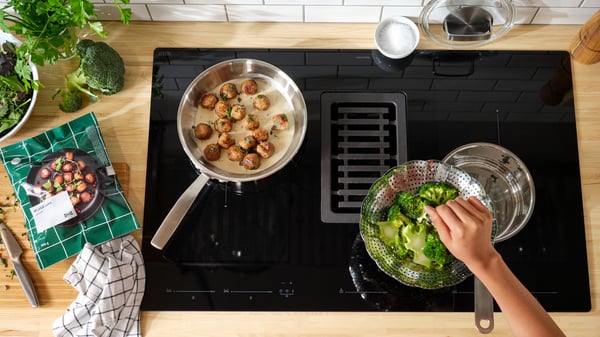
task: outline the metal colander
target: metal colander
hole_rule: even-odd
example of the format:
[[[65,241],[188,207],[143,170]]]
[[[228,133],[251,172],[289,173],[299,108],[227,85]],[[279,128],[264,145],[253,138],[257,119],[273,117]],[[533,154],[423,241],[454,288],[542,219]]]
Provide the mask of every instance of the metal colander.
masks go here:
[[[466,172],[454,166],[435,160],[414,160],[405,163],[389,170],[381,177],[373,183],[361,206],[360,225],[360,232],[365,244],[368,253],[382,271],[404,284],[429,289],[435,289],[454,285],[460,283],[472,274],[465,264],[456,259],[441,269],[426,270],[423,266],[414,263],[409,259],[401,259],[393,253],[392,248],[384,244],[379,238],[379,228],[375,222],[387,220],[387,213],[398,192],[405,191],[416,193],[421,185],[427,182],[435,181],[449,183],[458,188],[460,197],[467,198],[473,195],[483,202],[494,215],[492,203],[481,184]],[[496,232],[496,221],[494,220],[491,240],[493,240]]]

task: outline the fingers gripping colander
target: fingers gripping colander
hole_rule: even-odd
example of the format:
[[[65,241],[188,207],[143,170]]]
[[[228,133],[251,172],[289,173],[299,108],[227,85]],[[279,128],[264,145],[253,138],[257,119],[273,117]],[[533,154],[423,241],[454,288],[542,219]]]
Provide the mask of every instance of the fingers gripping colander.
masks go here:
[[[459,189],[459,196],[465,198],[475,196],[485,204],[494,215],[491,201],[480,183],[463,170],[436,160],[416,160],[407,162],[388,171],[380,178],[373,183],[362,204],[360,220],[360,232],[365,244],[368,253],[382,271],[404,284],[429,289],[435,289],[454,285],[463,281],[472,274],[464,263],[456,259],[441,269],[433,269],[429,270],[407,259],[400,259],[393,253],[392,248],[384,244],[379,238],[379,228],[375,222],[386,220],[388,209],[392,204],[398,192],[405,191],[416,193],[420,186],[426,182],[435,181],[450,183]],[[496,232],[496,223],[494,219],[491,240],[493,240]]]

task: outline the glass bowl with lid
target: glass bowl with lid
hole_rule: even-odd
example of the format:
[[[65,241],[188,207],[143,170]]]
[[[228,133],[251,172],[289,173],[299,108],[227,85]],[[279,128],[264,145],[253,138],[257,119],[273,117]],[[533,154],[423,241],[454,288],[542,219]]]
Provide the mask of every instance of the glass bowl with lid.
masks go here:
[[[504,35],[512,28],[515,18],[515,9],[511,0],[431,0],[422,10],[419,17],[419,25],[424,36],[429,38],[440,45],[453,48],[470,48],[480,46],[494,41]]]

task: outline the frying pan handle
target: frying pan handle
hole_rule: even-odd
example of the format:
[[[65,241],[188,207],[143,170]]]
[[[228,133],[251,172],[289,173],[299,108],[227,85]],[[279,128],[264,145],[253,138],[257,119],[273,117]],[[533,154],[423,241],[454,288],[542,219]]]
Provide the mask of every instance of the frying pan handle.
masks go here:
[[[192,184],[186,189],[171,209],[152,238],[151,243],[155,248],[162,250],[182,221],[199,193],[210,178],[204,174],[199,174]]]
[[[474,279],[474,296],[475,318],[475,324],[480,333],[486,334],[492,331],[494,327],[494,319],[493,302],[493,298],[483,283],[476,277]]]

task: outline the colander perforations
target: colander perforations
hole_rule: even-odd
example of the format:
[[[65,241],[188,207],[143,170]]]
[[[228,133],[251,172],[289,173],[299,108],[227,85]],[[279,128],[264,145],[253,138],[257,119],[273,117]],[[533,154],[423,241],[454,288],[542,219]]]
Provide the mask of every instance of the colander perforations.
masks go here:
[[[474,196],[481,200],[490,210],[494,214],[491,201],[481,184],[466,172],[456,167],[434,160],[414,160],[388,170],[381,178],[374,182],[361,208],[360,229],[367,251],[381,270],[402,283],[411,286],[415,286],[427,289],[434,289],[454,285],[460,283],[472,274],[466,266],[460,261],[455,259],[452,263],[439,270],[434,269],[429,270],[407,259],[400,259],[393,253],[392,249],[379,240],[378,235],[379,227],[374,223],[386,219],[388,210],[398,192],[405,191],[416,193],[422,184],[432,181],[439,181],[449,183],[458,188],[460,196],[466,198]],[[495,221],[491,240],[495,234]]]

